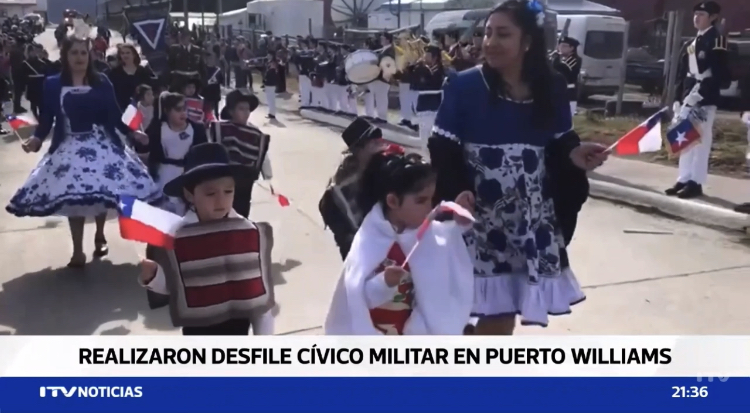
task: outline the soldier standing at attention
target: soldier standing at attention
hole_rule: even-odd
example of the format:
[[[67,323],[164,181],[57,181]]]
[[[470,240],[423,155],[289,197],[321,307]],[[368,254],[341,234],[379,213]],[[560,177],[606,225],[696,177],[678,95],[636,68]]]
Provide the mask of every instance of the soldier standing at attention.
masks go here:
[[[721,89],[729,86],[730,76],[728,64],[727,41],[716,27],[721,7],[714,1],[699,2],[694,8],[694,25],[698,32],[696,37],[683,48],[678,72],[676,96],[682,101],[675,103],[676,118],[685,118],[693,112],[700,121],[699,129],[702,139],[692,147],[680,152],[679,163],[679,174],[676,184],[664,192],[668,195],[686,199],[703,196],[702,186],[708,177],[708,165],[713,135],[713,126]]]
[[[577,52],[577,48],[580,44],[579,41],[571,37],[564,36],[560,38],[557,51],[552,54],[552,59],[553,68],[565,77],[567,85],[567,89],[572,115],[576,115],[578,95],[578,80],[582,65],[582,61]]]
[[[205,66],[203,58],[203,52],[201,48],[191,43],[191,33],[186,28],[180,33],[179,44],[172,44],[168,51],[168,65],[171,77],[170,83],[173,88],[179,85],[183,85],[189,79],[200,79],[201,74],[205,72]]]

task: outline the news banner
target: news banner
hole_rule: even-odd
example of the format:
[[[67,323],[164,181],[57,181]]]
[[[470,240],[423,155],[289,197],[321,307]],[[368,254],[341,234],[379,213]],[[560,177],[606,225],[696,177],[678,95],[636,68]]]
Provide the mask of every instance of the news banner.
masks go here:
[[[747,413],[750,409],[750,336],[659,336],[363,337],[301,336],[213,337],[159,336],[100,336],[72,337],[9,336],[0,338],[0,413],[110,412],[207,413],[242,412],[408,413],[497,412],[653,413],[666,412]]]

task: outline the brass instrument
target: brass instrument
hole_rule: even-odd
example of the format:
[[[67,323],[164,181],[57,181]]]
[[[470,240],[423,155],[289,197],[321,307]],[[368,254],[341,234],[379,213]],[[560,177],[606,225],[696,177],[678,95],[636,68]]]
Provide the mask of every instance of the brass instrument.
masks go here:
[[[403,54],[397,55],[397,59],[396,65],[399,71],[404,72],[409,65],[414,64],[423,58],[425,53],[424,49],[427,45],[421,38],[417,37],[410,33],[407,38],[405,35],[401,40]]]
[[[453,59],[449,54],[449,53],[444,50],[442,50],[441,54],[443,67],[444,66],[448,66],[452,64]]]

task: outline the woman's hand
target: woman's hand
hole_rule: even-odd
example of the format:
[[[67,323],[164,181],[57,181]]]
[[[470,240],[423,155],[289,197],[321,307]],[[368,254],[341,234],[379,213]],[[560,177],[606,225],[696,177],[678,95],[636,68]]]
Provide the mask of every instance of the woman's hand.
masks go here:
[[[153,280],[156,275],[158,268],[158,264],[152,260],[143,258],[140,263],[140,280],[143,285],[147,285]]]
[[[405,270],[399,266],[390,266],[385,268],[384,273],[384,277],[386,285],[391,288],[399,285],[404,276],[408,274],[406,270]]]
[[[606,147],[600,144],[584,142],[570,152],[570,157],[573,163],[578,167],[584,170],[589,171],[593,170],[600,166],[607,160],[609,153]]]
[[[467,210],[469,213],[474,214],[475,206],[475,198],[472,192],[467,190],[460,193],[455,200],[455,203]],[[470,225],[472,221],[468,218],[458,214],[454,214],[454,219],[456,223],[463,226]]]
[[[35,137],[31,137],[22,144],[22,146],[23,150],[27,153],[34,152],[38,152],[41,147],[42,143],[42,142],[39,138]]]
[[[132,138],[139,143],[143,145],[148,145],[149,141],[148,137],[144,132],[140,131],[134,131],[132,135]]]

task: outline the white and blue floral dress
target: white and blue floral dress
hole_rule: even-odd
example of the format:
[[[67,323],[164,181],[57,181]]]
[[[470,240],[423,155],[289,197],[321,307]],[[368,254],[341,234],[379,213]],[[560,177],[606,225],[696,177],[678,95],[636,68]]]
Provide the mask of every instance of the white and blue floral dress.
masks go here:
[[[559,102],[555,102],[556,114],[552,128],[537,128],[533,120],[531,102],[518,102],[490,96],[490,87],[483,68],[477,67],[452,76],[444,87],[443,101],[436,118],[431,140],[447,140],[455,144],[462,165],[456,165],[453,171],[439,171],[439,173],[461,175],[466,178],[466,187],[476,194],[476,223],[473,231],[465,237],[474,259],[475,293],[473,316],[486,317],[519,314],[523,324],[548,325],[548,315],[568,314],[572,306],[585,298],[571,269],[561,258],[565,253],[565,243],[556,221],[554,205],[545,169],[545,147],[555,138],[572,129],[571,115],[562,84]],[[434,151],[443,142],[431,142],[431,158],[435,164],[447,157]],[[436,168],[450,168],[450,166],[436,164]]]
[[[73,217],[85,217],[99,215],[116,208],[120,194],[131,195],[148,202],[153,202],[163,198],[162,192],[149,175],[146,167],[126,145],[118,143],[97,120],[102,117],[102,111],[112,107],[111,102],[99,102],[105,95],[93,93],[91,86],[63,87],[60,97],[62,119],[59,115],[55,122],[64,122],[66,135],[54,152],[45,154],[22,186],[11,199],[6,208],[8,212],[20,217],[27,216],[41,217],[55,215]]]

